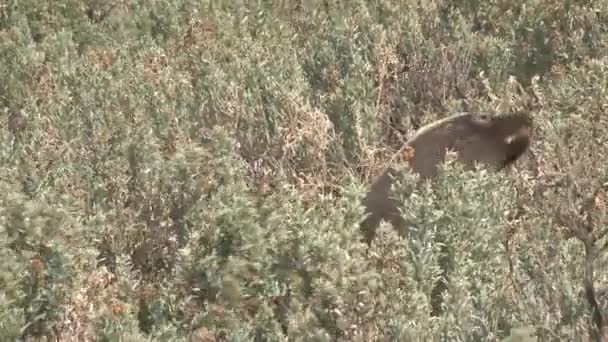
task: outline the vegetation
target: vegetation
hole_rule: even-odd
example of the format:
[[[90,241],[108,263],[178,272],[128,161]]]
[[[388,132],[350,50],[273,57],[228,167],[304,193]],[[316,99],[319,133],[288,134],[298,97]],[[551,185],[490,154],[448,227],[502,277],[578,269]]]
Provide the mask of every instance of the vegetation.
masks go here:
[[[121,341],[504,341],[600,341],[608,307],[606,263],[608,144],[608,2],[575,0],[342,1],[74,0],[2,0],[0,4],[0,328],[2,340]],[[507,172],[469,171],[449,161],[437,181],[415,190],[416,179],[403,163],[398,187],[404,216],[413,226],[404,240],[385,224],[370,250],[362,241],[358,225],[363,219],[361,201],[372,180],[418,126],[460,111],[506,112],[524,109],[533,112],[536,128],[531,154]],[[432,289],[446,264],[450,269],[441,315],[431,316]]]

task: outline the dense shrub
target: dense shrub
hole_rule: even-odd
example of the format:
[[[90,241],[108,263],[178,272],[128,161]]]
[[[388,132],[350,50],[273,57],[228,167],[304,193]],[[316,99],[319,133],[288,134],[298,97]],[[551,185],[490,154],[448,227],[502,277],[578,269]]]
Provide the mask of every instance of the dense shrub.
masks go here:
[[[606,237],[607,136],[608,4],[597,1],[202,1],[10,0],[0,3],[0,332],[6,340],[83,340],[272,341],[295,340],[343,341],[476,340],[598,340],[606,325]],[[370,249],[360,242],[361,200],[371,180],[416,129],[433,120],[463,110],[496,112],[531,109],[536,126],[532,151],[510,171],[466,170],[449,161],[438,179],[421,185],[405,164],[396,189],[409,229],[401,236],[386,224]]]

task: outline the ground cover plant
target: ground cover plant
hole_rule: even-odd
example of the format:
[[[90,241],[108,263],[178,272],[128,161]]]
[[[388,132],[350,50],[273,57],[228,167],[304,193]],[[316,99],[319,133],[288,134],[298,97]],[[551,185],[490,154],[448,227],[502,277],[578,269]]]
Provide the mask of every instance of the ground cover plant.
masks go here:
[[[292,1],[96,0],[2,0],[0,6],[0,336],[7,341],[535,341],[608,341],[606,250],[608,171],[604,161],[608,155],[608,2],[573,0],[458,1],[328,0]],[[435,182],[420,187],[404,160],[393,158],[409,135],[425,124],[460,111],[499,113],[525,110],[535,118],[531,151],[507,171],[467,170],[448,158]],[[372,180],[389,162],[401,169],[396,190],[404,217],[412,226],[402,239],[385,223],[370,248],[361,241],[362,199]],[[444,284],[440,314],[432,315],[438,280]]]

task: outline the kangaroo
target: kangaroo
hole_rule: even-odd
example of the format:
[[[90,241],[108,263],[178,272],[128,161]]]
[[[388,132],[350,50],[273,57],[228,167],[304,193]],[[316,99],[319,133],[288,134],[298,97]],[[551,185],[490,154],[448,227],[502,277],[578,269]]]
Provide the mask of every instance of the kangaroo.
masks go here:
[[[471,113],[459,113],[431,123],[419,129],[405,144],[414,149],[414,154],[409,163],[414,172],[420,175],[421,180],[436,177],[438,170],[437,165],[444,161],[448,149],[454,150],[457,155],[457,160],[464,163],[466,168],[471,169],[477,161],[492,167],[499,171],[512,164],[528,150],[530,144],[533,122],[532,117],[527,113],[519,112],[494,116]],[[391,197],[390,190],[393,178],[398,171],[389,166],[372,184],[371,188],[364,199],[364,205],[368,216],[360,225],[366,244],[371,245],[376,233],[377,228],[382,220],[390,222],[397,231],[402,232],[405,225],[399,211],[397,201]]]

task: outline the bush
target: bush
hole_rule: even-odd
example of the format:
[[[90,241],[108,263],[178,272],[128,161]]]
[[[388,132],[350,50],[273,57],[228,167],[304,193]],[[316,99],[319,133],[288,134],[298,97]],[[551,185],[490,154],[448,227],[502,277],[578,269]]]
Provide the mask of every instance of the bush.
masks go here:
[[[607,5],[599,2],[517,1],[332,1],[57,1],[8,1],[0,6],[0,330],[7,339],[116,340],[349,340],[589,340],[606,336],[604,259],[607,169],[602,162],[608,153],[602,139],[606,134]],[[360,242],[359,224],[364,214],[360,202],[372,178],[419,126],[460,110],[500,112],[524,109],[534,112],[536,127],[531,153],[508,172],[468,170],[447,161],[439,178],[420,186],[405,164],[396,189],[409,229],[400,235],[386,224],[370,249]]]

